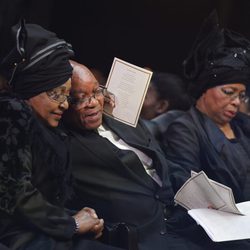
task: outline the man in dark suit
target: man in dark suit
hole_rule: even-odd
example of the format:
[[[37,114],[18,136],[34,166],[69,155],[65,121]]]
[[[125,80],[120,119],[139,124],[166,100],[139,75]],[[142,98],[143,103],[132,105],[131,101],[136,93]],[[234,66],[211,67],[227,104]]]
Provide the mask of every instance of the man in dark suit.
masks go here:
[[[100,87],[94,76],[85,66],[72,62],[73,67],[72,88],[72,102],[71,107],[64,117],[64,122],[70,136],[70,144],[74,181],[75,198],[70,203],[70,207],[74,209],[87,205],[93,207],[101,217],[105,219],[106,224],[114,224],[120,222],[124,222],[135,232],[139,250],[166,250],[170,249],[183,250],[189,249],[194,250],[199,248],[186,239],[174,233],[171,227],[171,212],[174,208],[173,198],[174,194],[168,176],[167,162],[164,155],[159,146],[140,121],[137,127],[133,128],[103,115],[105,89]]]

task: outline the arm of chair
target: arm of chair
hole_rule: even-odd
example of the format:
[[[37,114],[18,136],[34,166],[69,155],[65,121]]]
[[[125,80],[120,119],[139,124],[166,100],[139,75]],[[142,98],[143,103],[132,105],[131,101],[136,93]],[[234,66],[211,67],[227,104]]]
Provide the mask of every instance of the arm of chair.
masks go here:
[[[106,224],[105,226],[101,240],[104,243],[114,246],[122,248],[128,250],[138,250],[137,232],[136,228],[129,225],[125,223],[121,222],[122,223]]]

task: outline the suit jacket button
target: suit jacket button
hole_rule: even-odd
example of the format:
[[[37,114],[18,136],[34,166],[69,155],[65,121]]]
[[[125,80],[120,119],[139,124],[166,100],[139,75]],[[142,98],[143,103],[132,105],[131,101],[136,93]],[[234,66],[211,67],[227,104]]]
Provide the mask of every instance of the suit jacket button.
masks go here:
[[[160,198],[158,194],[156,194],[155,197],[157,199],[159,199]]]
[[[166,233],[166,231],[161,230],[160,233],[161,235],[165,235]]]

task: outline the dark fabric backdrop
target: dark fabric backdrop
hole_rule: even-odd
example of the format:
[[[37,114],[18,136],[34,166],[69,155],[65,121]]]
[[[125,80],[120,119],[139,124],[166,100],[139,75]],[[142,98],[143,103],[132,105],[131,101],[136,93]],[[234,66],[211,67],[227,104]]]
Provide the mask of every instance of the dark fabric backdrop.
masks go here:
[[[27,21],[37,23],[56,32],[61,37],[72,43],[77,55],[76,59],[90,67],[98,68],[108,75],[114,56],[143,67],[145,66],[150,67],[154,70],[159,70],[182,74],[182,62],[189,50],[202,21],[210,12],[214,8],[218,9],[221,24],[242,33],[250,39],[250,29],[248,28],[250,21],[250,0],[244,0],[124,0],[105,0],[107,1],[96,0],[0,0],[0,26],[1,52],[6,50],[8,46],[8,40],[5,34],[9,27],[15,23],[19,17],[24,16]]]

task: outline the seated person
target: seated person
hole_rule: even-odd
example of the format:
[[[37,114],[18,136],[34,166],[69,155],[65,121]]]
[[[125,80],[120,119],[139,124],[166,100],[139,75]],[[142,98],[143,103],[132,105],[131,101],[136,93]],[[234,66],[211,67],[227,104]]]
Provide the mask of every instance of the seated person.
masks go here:
[[[173,192],[168,177],[168,166],[164,155],[159,146],[140,121],[136,129],[103,115],[104,95],[104,89],[100,86],[91,72],[84,66],[72,61],[73,66],[72,87],[71,91],[72,99],[71,107],[64,115],[64,122],[70,137],[70,150],[72,161],[75,197],[69,203],[70,208],[78,209],[84,205],[92,206],[108,225],[120,222],[124,222],[133,228],[137,236],[139,250],[149,250],[188,249],[192,250],[199,249],[186,238],[182,238],[172,232],[171,228],[168,228],[168,220],[171,220],[171,210],[174,209]]]
[[[236,202],[242,202],[250,199],[250,187],[249,183],[250,161],[250,120],[246,115],[239,113],[240,104],[246,100],[246,87],[250,82],[250,42],[242,36],[227,29],[222,29],[217,25],[216,14],[213,13],[204,25],[189,56],[185,62],[184,67],[185,73],[190,82],[190,91],[196,100],[196,104],[185,114],[173,121],[170,125],[164,137],[165,152],[168,159],[173,163],[177,164],[179,167],[170,168],[170,174],[175,193],[190,176],[192,170],[198,172],[202,170],[212,179],[228,186],[232,189]],[[215,244],[208,239],[199,242],[209,249],[250,249],[250,245],[245,241],[226,242]]]
[[[190,108],[191,104],[191,100],[188,96],[185,90],[186,88],[186,84],[183,79],[179,76],[171,73],[159,72],[153,72],[153,73],[149,87],[143,104],[140,116],[143,120],[145,124],[150,131],[156,138],[162,144],[162,135],[166,130],[170,122]]]
[[[183,79],[179,76],[171,73],[159,72],[155,71],[153,74],[150,83],[143,105],[141,112],[140,117],[146,120],[151,120],[164,113],[170,110],[187,110],[191,107],[191,102],[189,98],[185,92],[186,84]]]
[[[248,115],[250,115],[250,99],[249,101],[250,97],[250,85],[248,89],[247,87],[246,95],[247,95],[246,99],[242,102],[241,102],[239,111]]]
[[[22,22],[13,28],[10,41],[11,48],[0,62],[1,81],[0,108],[0,230],[0,242],[4,244],[13,250],[22,250],[45,249],[56,250],[83,249],[114,249],[91,240],[87,240],[88,233],[97,238],[101,235],[104,221],[98,218],[94,209],[86,207],[77,212],[68,211],[64,207],[64,203],[70,196],[70,177],[68,152],[66,141],[66,135],[57,129],[58,125],[63,113],[68,107],[68,101],[71,84],[72,68],[69,62],[72,51],[71,47],[62,39],[58,39],[54,33],[50,32],[35,24],[26,24]]]

